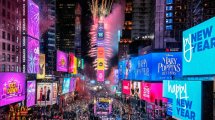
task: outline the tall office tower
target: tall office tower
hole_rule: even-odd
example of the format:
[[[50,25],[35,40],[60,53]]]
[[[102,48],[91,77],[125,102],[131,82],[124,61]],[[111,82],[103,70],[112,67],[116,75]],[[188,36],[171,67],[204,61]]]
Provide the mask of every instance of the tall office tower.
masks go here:
[[[44,12],[46,13],[42,15],[41,22],[47,21],[44,23],[47,24],[47,25],[43,32],[41,36],[40,47],[41,45],[40,49],[41,53],[45,54],[45,58],[46,64],[45,69],[46,67],[46,74],[49,75],[54,74],[54,72],[56,68],[55,63],[56,65],[56,57],[55,53],[56,47],[56,34],[55,36],[56,30],[55,20],[56,14],[56,1],[54,0],[49,0],[48,3],[44,3],[40,5],[41,9],[42,13]]]
[[[129,44],[130,44],[132,40],[131,39],[132,23],[132,9],[133,11],[132,4],[132,0],[126,0],[125,9],[125,15],[124,26],[122,30],[122,35],[120,39],[119,46],[118,57],[119,59],[124,58],[129,54]]]
[[[19,4],[20,0],[0,0],[0,44],[0,72],[21,72],[21,10],[19,6]]]
[[[206,20],[215,16],[215,1],[213,0],[188,0],[186,1],[187,3],[187,15],[188,13],[187,19],[188,17],[187,22],[187,26],[185,27],[189,28],[198,24]]]
[[[73,0],[56,0],[56,48],[63,51],[67,52],[71,52],[75,53],[75,6],[76,2]]]
[[[82,12],[80,4],[76,4],[75,13],[75,53],[76,57],[81,58],[81,10]]]

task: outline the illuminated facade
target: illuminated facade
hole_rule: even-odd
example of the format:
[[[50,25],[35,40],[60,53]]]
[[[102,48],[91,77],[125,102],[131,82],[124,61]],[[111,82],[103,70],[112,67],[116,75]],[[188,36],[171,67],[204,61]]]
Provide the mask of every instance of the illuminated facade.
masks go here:
[[[19,7],[19,2],[22,2],[19,0],[15,0],[17,1],[11,0],[0,0],[0,24],[0,57],[1,55],[0,64],[0,72],[20,72],[21,70],[21,10]]]

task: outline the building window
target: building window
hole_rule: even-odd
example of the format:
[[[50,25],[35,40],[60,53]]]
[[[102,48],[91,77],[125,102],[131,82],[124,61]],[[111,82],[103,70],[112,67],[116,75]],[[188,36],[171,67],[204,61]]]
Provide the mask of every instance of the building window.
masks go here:
[[[2,50],[6,50],[6,43],[3,42],[2,45]]]
[[[5,20],[2,20],[2,27],[5,28],[6,27],[6,23]]]
[[[16,72],[19,72],[19,66],[16,66]]]
[[[8,54],[7,57],[7,61],[10,62],[10,54]]]
[[[17,35],[16,39],[16,43],[19,43],[19,37]]]
[[[2,31],[2,38],[5,39],[6,38],[6,34],[5,31]]]
[[[10,65],[7,65],[7,72],[10,72]]]
[[[171,25],[166,25],[166,30],[172,30],[173,28],[173,26]]]
[[[10,51],[10,44],[7,45],[7,50]]]
[[[16,52],[19,52],[19,46],[16,46]]]
[[[2,61],[6,61],[6,54],[4,53],[2,53]]]
[[[166,19],[166,24],[168,24],[173,23],[173,19]]]
[[[5,69],[6,65],[4,64],[0,65],[2,66],[2,72],[5,72]]]
[[[15,45],[12,45],[12,52],[15,52]]]
[[[2,11],[2,16],[5,17],[6,15],[6,10],[4,8]]]
[[[15,35],[12,35],[12,41],[15,42]]]
[[[9,10],[11,6],[10,7],[10,2],[8,0],[7,6]]]
[[[6,3],[6,0],[2,0],[2,3],[5,7]]]
[[[7,18],[10,19],[10,12],[7,12]]]
[[[173,0],[166,0],[166,4],[173,4]]]
[[[172,17],[173,15],[173,13],[171,12],[167,12],[166,15],[166,17]]]
[[[15,65],[12,65],[11,68],[11,72],[14,72],[15,70]]]
[[[7,33],[7,40],[10,40],[10,33]]]
[[[170,11],[174,8],[172,6],[166,6],[166,11]]]
[[[16,59],[17,64],[19,61],[19,56],[17,54]]]

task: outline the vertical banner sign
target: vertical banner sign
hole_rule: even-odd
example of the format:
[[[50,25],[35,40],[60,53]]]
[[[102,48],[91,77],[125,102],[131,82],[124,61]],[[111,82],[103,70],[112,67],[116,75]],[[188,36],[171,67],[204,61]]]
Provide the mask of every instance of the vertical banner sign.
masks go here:
[[[182,80],[180,81],[176,80],[172,81],[168,80],[164,80],[163,83],[163,97],[169,98],[168,99],[168,106],[173,108],[168,108],[168,114],[172,114],[173,118],[184,120],[201,120],[202,106],[202,97],[202,82],[200,81],[186,81]]]
[[[104,70],[104,59],[102,58],[97,58],[97,70]]]
[[[45,54],[40,54],[40,60],[39,69],[39,73],[37,75],[37,79],[44,79],[45,77]]]
[[[61,51],[57,50],[57,71],[63,72],[67,72],[68,70],[68,57],[67,59],[68,55],[66,53]]]
[[[128,95],[130,95],[130,81],[126,80],[123,80],[122,83],[122,93]]]
[[[97,54],[97,58],[104,58],[105,57],[104,52],[104,47],[98,47]]]
[[[101,82],[104,81],[104,70],[97,70],[97,81]]]
[[[36,81],[35,80],[33,81],[27,81],[27,107],[31,107],[31,106],[35,105],[36,90]]]
[[[74,63],[73,67],[74,65],[73,74],[77,74],[78,70],[77,69],[77,59],[78,58],[74,57]]]
[[[74,69],[74,59],[75,57],[73,53],[70,53],[69,56],[69,70],[68,68],[69,73],[73,73]]]
[[[52,100],[52,104],[55,104],[57,101],[57,87],[58,89],[57,83],[53,83],[53,93]]]

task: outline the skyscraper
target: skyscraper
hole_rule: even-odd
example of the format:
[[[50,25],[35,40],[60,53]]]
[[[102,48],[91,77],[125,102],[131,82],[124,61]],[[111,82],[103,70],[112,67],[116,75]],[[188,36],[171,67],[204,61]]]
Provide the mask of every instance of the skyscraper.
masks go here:
[[[0,24],[0,59],[0,72],[21,72],[21,10],[19,5],[20,1],[19,0],[13,1],[15,0],[0,0]]]
[[[79,3],[76,4],[75,13],[75,53],[76,57],[79,57],[80,59],[81,55],[81,15],[82,11],[81,7]]]
[[[68,52],[75,52],[75,9],[76,1],[70,0],[57,0],[56,3],[56,48],[63,51]]]

